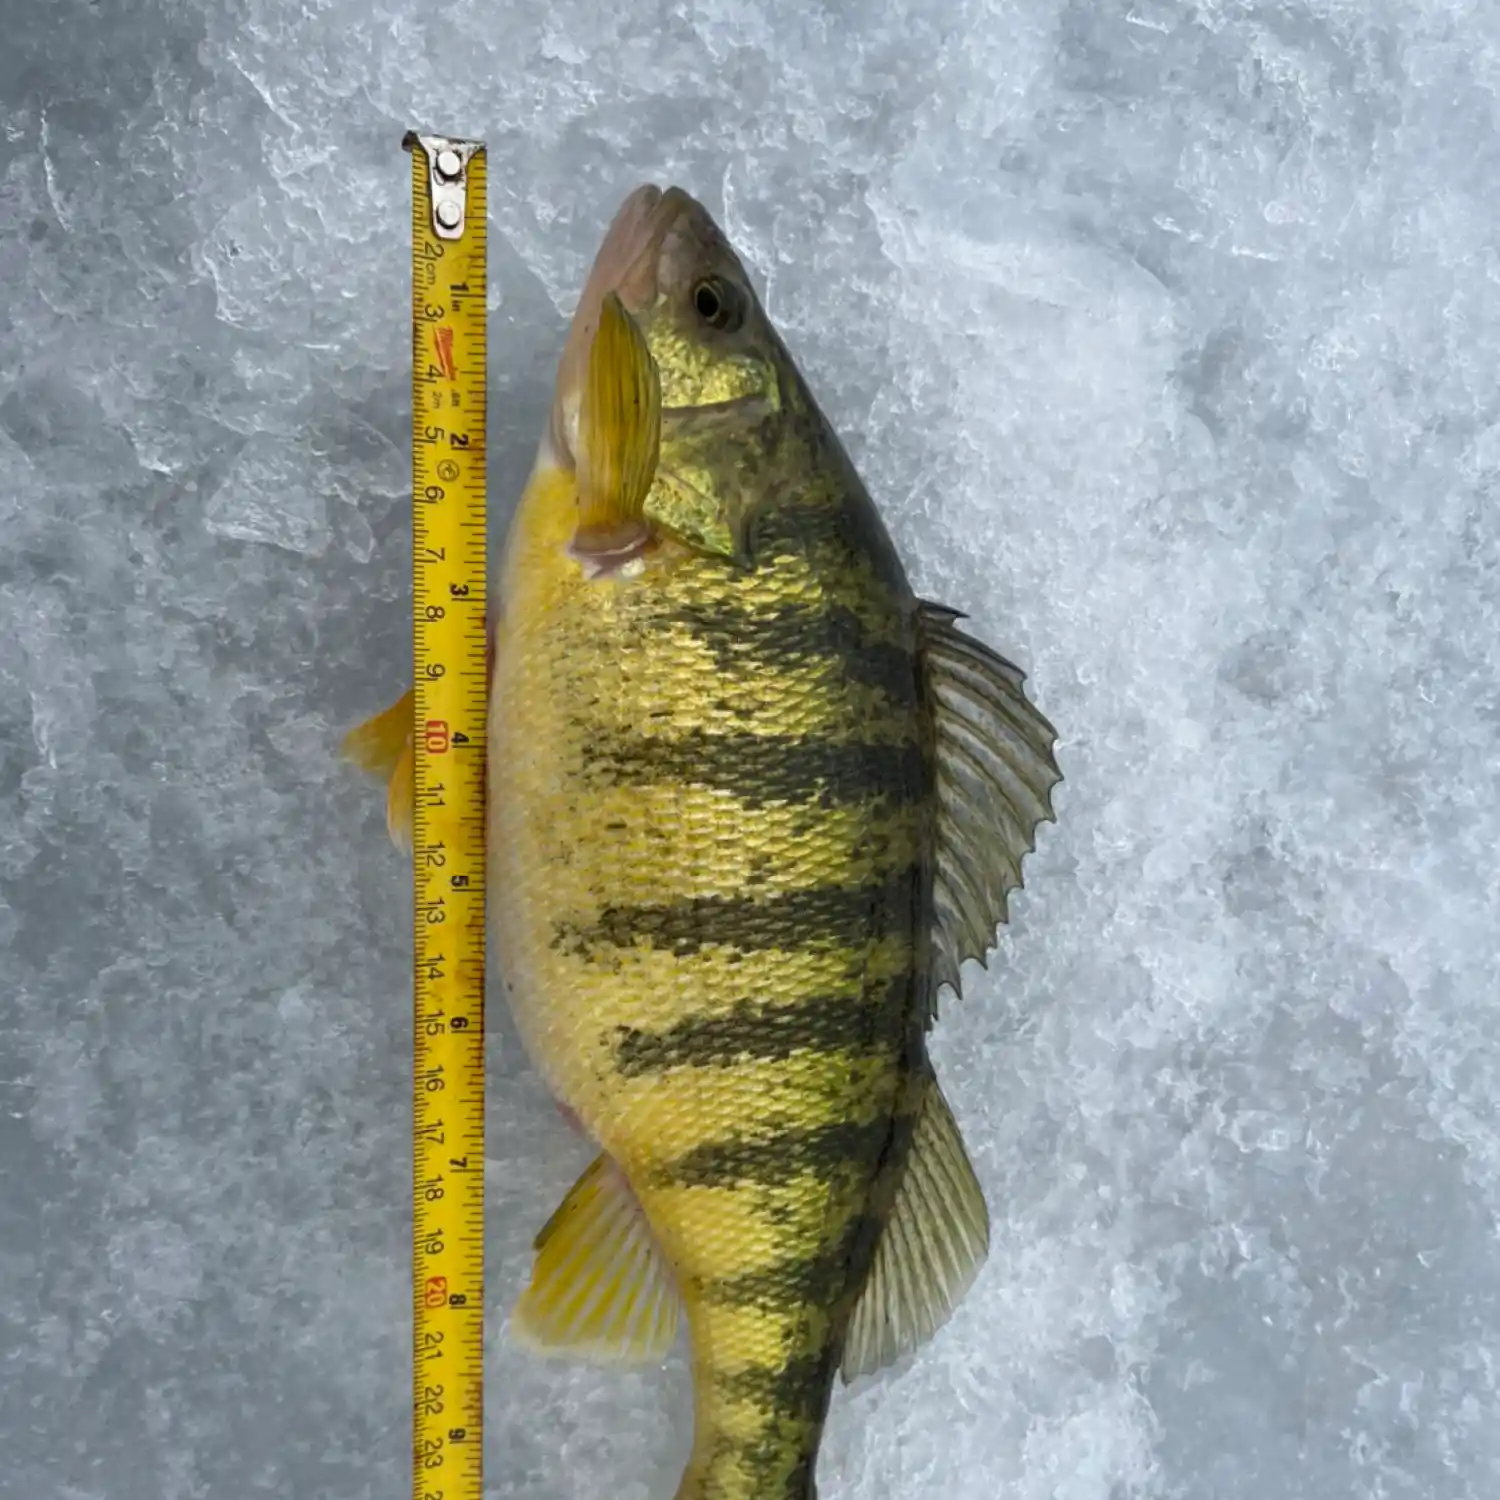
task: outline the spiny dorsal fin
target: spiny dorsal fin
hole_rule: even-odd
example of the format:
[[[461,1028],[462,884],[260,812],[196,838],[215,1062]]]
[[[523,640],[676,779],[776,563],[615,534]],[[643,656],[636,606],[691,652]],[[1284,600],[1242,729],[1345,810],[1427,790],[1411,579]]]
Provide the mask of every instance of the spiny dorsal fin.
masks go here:
[[[844,1344],[841,1372],[845,1382],[884,1367],[924,1343],[944,1324],[972,1284],[987,1254],[989,1225],[986,1205],[956,1123],[934,1077],[929,1083],[911,1147],[867,1281],[854,1310]]]
[[[394,844],[409,852],[411,847],[414,792],[414,758],[412,745],[414,691],[408,690],[395,704],[350,731],[344,738],[341,748],[343,755],[362,769],[387,781],[387,829]]]
[[[643,550],[650,536],[642,511],[657,468],[660,432],[660,388],[658,372],[643,336],[613,291],[604,297],[598,326],[590,350],[580,402],[576,462],[580,520],[570,551],[593,573],[613,572]]]
[[[601,1363],[631,1364],[663,1359],[675,1338],[681,1306],[673,1275],[657,1247],[640,1204],[617,1166],[603,1153],[589,1165],[535,1239],[536,1256],[532,1276],[512,1315],[511,1329],[522,1342],[541,1351],[568,1354]]]
[[[965,959],[984,961],[995,944],[997,926],[1008,919],[1008,894],[1022,885],[1022,861],[1034,849],[1037,826],[1054,818],[1050,792],[1063,779],[1052,754],[1057,732],[1024,695],[1024,673],[955,626],[960,613],[923,600],[919,605],[918,624],[923,680],[935,722],[937,821],[931,1006],[935,1015],[938,990],[945,982],[960,994],[960,968]]]

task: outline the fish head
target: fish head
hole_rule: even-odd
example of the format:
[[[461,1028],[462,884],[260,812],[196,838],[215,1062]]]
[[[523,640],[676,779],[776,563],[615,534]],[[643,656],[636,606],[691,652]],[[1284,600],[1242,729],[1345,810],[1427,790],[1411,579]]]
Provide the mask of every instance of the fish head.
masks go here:
[[[605,297],[612,291],[641,332],[656,368],[660,387],[660,438],[656,473],[643,507],[646,521],[696,549],[744,562],[749,512],[767,491],[767,469],[780,449],[790,363],[738,256],[707,210],[682,189],[645,185],[630,193],[618,211],[595,260],[564,348],[548,439],[557,461],[570,468],[578,451],[578,417],[584,374]]]

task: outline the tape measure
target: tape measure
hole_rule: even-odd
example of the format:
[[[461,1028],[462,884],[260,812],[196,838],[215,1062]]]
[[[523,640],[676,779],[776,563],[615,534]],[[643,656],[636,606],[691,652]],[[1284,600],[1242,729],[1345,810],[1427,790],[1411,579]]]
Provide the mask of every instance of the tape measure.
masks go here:
[[[483,144],[409,133],[403,144],[413,157],[412,303],[414,763],[413,870],[415,905],[414,1031],[413,1500],[482,1500],[483,1422],[483,1300],[486,660],[486,182]]]

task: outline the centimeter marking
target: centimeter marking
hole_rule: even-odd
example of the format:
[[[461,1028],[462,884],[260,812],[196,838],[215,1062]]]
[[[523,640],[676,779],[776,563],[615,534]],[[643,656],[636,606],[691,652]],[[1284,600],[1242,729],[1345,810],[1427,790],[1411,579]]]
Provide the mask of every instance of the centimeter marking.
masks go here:
[[[413,163],[412,301],[414,769],[414,993],[413,1500],[483,1500],[483,1291],[486,661],[486,163],[482,144],[407,136]],[[434,179],[457,162],[460,174],[440,187],[445,198],[459,198],[458,233],[449,207],[442,234],[434,217]]]

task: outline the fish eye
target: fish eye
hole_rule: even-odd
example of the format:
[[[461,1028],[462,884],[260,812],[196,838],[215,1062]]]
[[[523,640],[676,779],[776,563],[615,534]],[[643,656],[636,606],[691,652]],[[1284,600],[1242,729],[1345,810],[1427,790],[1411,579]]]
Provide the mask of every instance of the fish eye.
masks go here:
[[[722,332],[733,332],[742,324],[744,315],[743,301],[737,289],[720,277],[710,277],[699,281],[694,288],[692,298],[694,310],[705,323]]]

